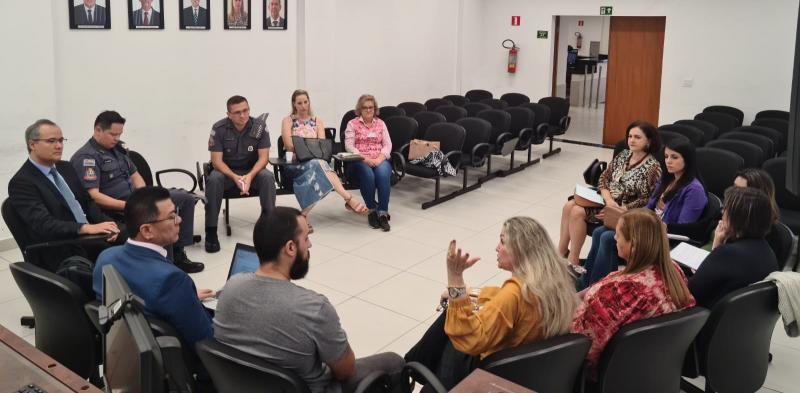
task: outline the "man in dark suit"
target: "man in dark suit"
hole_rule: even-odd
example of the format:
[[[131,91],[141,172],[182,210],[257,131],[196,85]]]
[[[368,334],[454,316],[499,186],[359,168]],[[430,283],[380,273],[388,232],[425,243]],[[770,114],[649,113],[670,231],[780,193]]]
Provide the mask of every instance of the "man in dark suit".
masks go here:
[[[152,8],[153,0],[139,0],[141,8],[133,12],[134,26],[160,26],[161,22],[161,16],[159,12]]]
[[[115,241],[120,231],[116,223],[101,212],[84,189],[73,167],[69,162],[61,161],[64,139],[61,129],[50,120],[43,119],[37,121],[26,129],[25,134],[29,157],[9,183],[8,190],[10,203],[19,217],[27,223],[27,236],[35,242],[40,242],[76,238],[80,235],[105,234],[109,236],[108,241]],[[54,271],[60,261],[72,255],[92,256],[87,251],[76,245],[46,250],[46,267]]]
[[[96,4],[96,0],[84,0],[82,5],[75,6],[73,15],[76,25],[80,26],[83,25],[89,25],[104,26],[106,23],[106,11],[105,7]]]
[[[269,14],[266,19],[267,29],[285,29],[285,18],[280,16],[282,6],[281,4],[282,0],[269,0],[268,8],[269,10]]]
[[[191,6],[187,7],[182,10],[182,19],[185,26],[200,27],[206,27],[208,22],[207,10],[199,5],[200,0],[191,0]]]

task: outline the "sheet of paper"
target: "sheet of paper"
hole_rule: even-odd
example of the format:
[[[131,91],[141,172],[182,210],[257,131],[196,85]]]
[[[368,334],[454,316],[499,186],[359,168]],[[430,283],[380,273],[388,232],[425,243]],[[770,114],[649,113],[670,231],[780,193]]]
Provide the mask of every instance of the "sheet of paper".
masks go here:
[[[600,204],[605,206],[605,203],[602,196],[595,190],[586,185],[576,184],[575,189],[575,194],[579,196],[592,202]]]
[[[697,270],[708,255],[710,252],[686,243],[679,243],[676,247],[671,250],[670,255],[673,260],[692,269]]]

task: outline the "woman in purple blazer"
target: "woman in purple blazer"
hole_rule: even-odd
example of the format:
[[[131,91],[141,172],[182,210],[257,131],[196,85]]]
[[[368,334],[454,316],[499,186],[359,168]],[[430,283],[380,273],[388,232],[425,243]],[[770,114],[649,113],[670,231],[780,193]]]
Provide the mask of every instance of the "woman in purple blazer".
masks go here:
[[[655,190],[651,196],[646,207],[656,212],[663,222],[669,226],[673,224],[690,224],[695,222],[700,218],[707,203],[707,194],[697,176],[697,172],[694,146],[686,141],[672,141],[665,146],[664,155],[666,170],[656,185]],[[588,270],[580,279],[580,289],[587,288],[607,275],[619,265],[620,260],[617,254],[615,235],[614,230],[601,226],[592,233],[592,245],[584,267]]]

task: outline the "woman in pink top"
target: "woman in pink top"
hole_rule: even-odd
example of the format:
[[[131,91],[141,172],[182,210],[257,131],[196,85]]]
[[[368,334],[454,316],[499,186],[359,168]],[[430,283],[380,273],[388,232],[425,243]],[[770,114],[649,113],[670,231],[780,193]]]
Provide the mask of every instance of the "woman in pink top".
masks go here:
[[[388,207],[390,195],[392,168],[388,160],[391,154],[392,146],[387,127],[383,121],[375,116],[379,114],[376,99],[371,95],[362,95],[358,100],[355,109],[356,118],[348,122],[345,132],[345,149],[349,152],[360,154],[364,157],[363,161],[354,163],[349,166],[350,175],[357,180],[360,186],[362,196],[369,210],[368,223],[373,228],[380,228],[384,231],[390,231]],[[377,203],[374,201],[377,190]]]

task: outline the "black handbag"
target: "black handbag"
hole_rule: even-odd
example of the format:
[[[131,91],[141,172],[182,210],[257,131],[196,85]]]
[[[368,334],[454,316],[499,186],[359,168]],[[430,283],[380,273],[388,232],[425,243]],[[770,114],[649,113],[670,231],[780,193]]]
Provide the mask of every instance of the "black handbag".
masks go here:
[[[292,136],[292,142],[294,146],[294,152],[299,162],[303,162],[314,159],[320,159],[326,161],[330,161],[333,149],[333,144],[330,139],[310,138],[305,138],[298,136]]]

